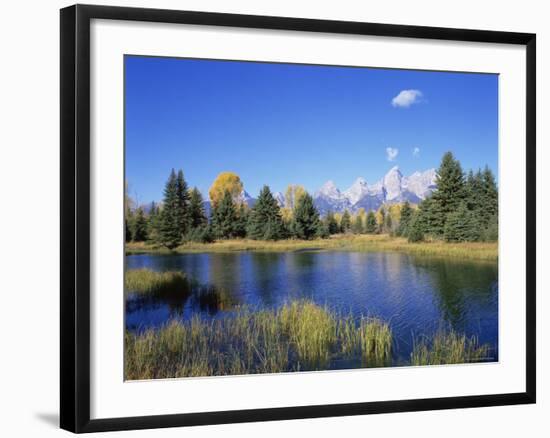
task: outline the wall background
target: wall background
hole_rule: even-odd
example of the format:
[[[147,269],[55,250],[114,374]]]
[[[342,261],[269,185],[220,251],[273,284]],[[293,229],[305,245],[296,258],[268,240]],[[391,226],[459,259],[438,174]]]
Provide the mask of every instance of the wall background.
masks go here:
[[[0,228],[0,352],[0,426],[4,436],[60,436],[66,433],[57,429],[58,413],[58,392],[59,182],[59,9],[72,3],[65,1],[31,1],[5,3],[0,19],[0,45],[2,57],[0,72]],[[285,0],[257,2],[248,0],[173,0],[145,1],[104,0],[97,3],[104,4],[332,19],[529,32],[537,32],[538,206],[538,405],[507,407],[248,424],[119,433],[118,436],[169,436],[210,437],[220,436],[267,437],[313,435],[324,437],[343,435],[428,437],[545,436],[550,432],[550,379],[545,378],[544,368],[548,362],[548,342],[550,326],[544,315],[550,310],[544,295],[550,285],[550,279],[545,270],[550,264],[550,256],[542,250],[550,243],[549,233],[541,225],[550,220],[548,201],[550,175],[544,171],[550,164],[550,151],[542,146],[549,142],[549,128],[543,124],[550,118],[549,106],[550,90],[547,79],[550,75],[550,28],[547,20],[549,11],[544,2],[527,0],[521,2],[465,0],[451,3],[427,0],[382,2]]]

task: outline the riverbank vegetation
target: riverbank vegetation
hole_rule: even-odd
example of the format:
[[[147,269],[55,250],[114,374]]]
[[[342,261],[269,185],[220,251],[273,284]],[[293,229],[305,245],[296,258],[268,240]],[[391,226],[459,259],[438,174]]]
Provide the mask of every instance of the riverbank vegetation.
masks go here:
[[[157,272],[146,269],[137,269],[133,270],[125,270],[124,285],[125,291],[130,291],[137,294],[157,294],[165,291],[174,292],[185,292],[189,290],[189,283],[187,277],[182,273],[177,271],[161,272]]]
[[[393,342],[390,324],[375,318],[364,318],[355,319],[350,315],[342,315],[308,301],[295,301],[275,310],[253,311],[245,307],[239,308],[231,315],[213,320],[204,320],[197,316],[188,321],[172,320],[160,329],[151,329],[139,334],[127,331],[125,337],[125,379],[132,380],[284,372],[327,369],[332,360],[361,360],[355,367],[371,367],[390,366]],[[451,331],[445,334],[439,334],[431,341],[423,340],[416,345],[411,356],[410,365],[426,365],[476,362],[486,359],[488,348]]]
[[[315,241],[337,235],[373,236],[386,235],[404,239],[394,241],[400,251],[405,243],[438,242],[451,244],[466,242],[496,242],[498,238],[498,190],[494,176],[489,168],[465,174],[459,161],[449,152],[444,155],[437,173],[435,190],[416,206],[406,201],[383,205],[377,210],[366,211],[362,208],[352,213],[348,210],[338,213],[329,211],[322,217],[316,207],[312,196],[301,186],[291,185],[287,188],[284,201],[275,198],[268,186],[263,187],[253,205],[249,205],[243,197],[243,185],[238,175],[230,172],[223,172],[217,177],[209,191],[209,213],[205,209],[205,203],[198,188],[190,189],[181,170],[171,172],[164,190],[164,197],[161,204],[152,203],[146,212],[143,207],[135,207],[133,202],[127,195],[125,223],[126,242],[145,242],[150,246],[162,247],[172,250],[188,244],[209,244],[231,240],[283,242],[290,240]],[[260,242],[261,247],[268,245]]]
[[[232,315],[224,318],[208,321],[195,317],[188,322],[172,321],[160,329],[147,331],[141,334],[126,332],[125,345],[125,377],[130,380],[160,378],[261,373],[325,369],[332,358],[358,353],[366,366],[382,366],[388,364],[391,356],[391,331],[388,325],[376,319],[361,318],[357,325],[351,316],[341,316],[309,301],[298,301],[286,305],[277,310],[252,311],[247,308],[240,308]]]
[[[435,365],[452,364],[476,362],[487,360],[489,353],[489,349],[488,345],[480,345],[476,337],[468,338],[453,331],[448,331],[441,329],[430,339],[423,338],[415,344],[411,357],[411,365]]]
[[[351,235],[339,234],[326,239],[301,240],[289,239],[274,241],[263,241],[248,239],[235,239],[219,240],[212,243],[205,243],[190,241],[184,243],[172,250],[151,242],[127,242],[126,247],[126,254],[153,253],[163,254],[174,253],[220,252],[243,251],[270,251],[277,252],[315,250],[353,251],[367,252],[384,251],[393,251],[422,256],[447,257],[484,261],[496,261],[498,257],[498,242],[456,242],[450,243],[437,240],[426,240],[420,243],[410,243],[406,238],[393,236],[387,234],[365,235]]]

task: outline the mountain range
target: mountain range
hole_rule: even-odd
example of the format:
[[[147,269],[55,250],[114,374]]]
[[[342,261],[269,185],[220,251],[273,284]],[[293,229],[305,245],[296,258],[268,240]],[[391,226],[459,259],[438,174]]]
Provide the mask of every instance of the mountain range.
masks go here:
[[[364,177],[358,177],[350,187],[342,191],[330,180],[323,184],[314,194],[314,203],[319,212],[323,217],[327,212],[342,213],[347,209],[350,213],[354,213],[363,208],[367,211],[376,210],[385,204],[393,204],[407,201],[413,204],[418,204],[428,196],[436,187],[436,170],[432,168],[421,172],[417,171],[409,176],[403,176],[398,166],[393,166],[382,179],[373,184],[368,184]],[[239,196],[239,200],[252,208],[256,202],[256,198],[253,197],[244,189]],[[286,207],[285,195],[281,192],[274,192],[273,195],[280,207]],[[210,215],[210,202],[204,201],[205,214]],[[151,207],[151,203],[141,205],[147,214]]]
[[[384,204],[398,203],[408,201],[413,204],[417,204],[427,197],[436,188],[436,169],[431,169],[421,172],[416,172],[409,176],[403,176],[398,166],[393,166],[381,180],[373,184],[368,184],[366,180],[362,177],[357,178],[353,184],[347,189],[342,191],[330,180],[325,183],[314,194],[314,203],[320,214],[324,215],[328,212],[341,213],[347,210],[355,214],[361,207],[367,211],[376,210]],[[250,207],[254,206],[256,199],[243,189],[238,199]],[[286,206],[285,197],[282,192],[276,192],[272,194],[281,208]],[[206,200],[205,209],[208,215],[210,211],[210,203]]]
[[[431,169],[421,172],[416,172],[409,176],[403,176],[398,166],[393,166],[381,180],[373,184],[368,184],[366,180],[362,177],[357,178],[349,188],[343,191],[337,188],[333,182],[329,180],[314,194],[314,201],[317,208],[323,216],[329,211],[336,212],[342,212],[346,209],[353,213],[363,208],[367,211],[376,210],[382,205],[408,201],[413,204],[417,204],[427,197],[436,188],[436,169]]]

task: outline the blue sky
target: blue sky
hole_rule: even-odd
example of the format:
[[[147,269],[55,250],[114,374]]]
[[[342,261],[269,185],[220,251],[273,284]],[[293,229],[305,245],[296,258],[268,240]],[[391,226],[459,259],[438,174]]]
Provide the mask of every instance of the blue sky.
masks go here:
[[[393,165],[398,165],[404,175],[438,166],[444,152],[451,150],[466,169],[488,166],[496,173],[498,158],[498,75],[479,74],[221,61],[125,56],[126,177],[132,194],[142,203],[161,199],[163,187],[171,168],[182,169],[190,186],[197,186],[205,195],[216,176],[223,171],[233,171],[240,176],[247,191],[255,197],[264,183],[275,191],[283,191],[289,183],[300,184],[312,193],[330,178],[343,191],[361,175],[370,183],[377,182]]]

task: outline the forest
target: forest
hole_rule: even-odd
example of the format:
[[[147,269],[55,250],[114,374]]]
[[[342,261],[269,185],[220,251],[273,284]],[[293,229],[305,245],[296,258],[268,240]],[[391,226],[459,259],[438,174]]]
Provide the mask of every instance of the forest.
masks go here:
[[[125,242],[146,242],[165,247],[171,250],[186,242],[197,242],[208,243],[220,240],[235,239],[247,239],[273,241],[284,239],[310,240],[320,238],[324,239],[336,234],[383,234],[405,238],[410,242],[434,241],[449,242],[490,242],[498,240],[498,189],[494,173],[487,167],[466,173],[451,152],[447,152],[442,158],[436,177],[436,189],[425,199],[417,205],[406,202],[382,205],[377,211],[366,211],[362,209],[353,214],[346,210],[342,213],[329,212],[322,218],[315,206],[313,197],[301,186],[291,185],[286,189],[284,206],[279,205],[268,185],[263,186],[254,205],[250,208],[241,198],[243,184],[239,176],[231,172],[223,172],[218,175],[209,190],[210,214],[206,212],[203,196],[196,187],[190,189],[182,170],[172,170],[165,185],[162,203],[152,203],[147,210],[142,206],[136,206],[134,201],[126,193],[125,218]]]

